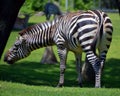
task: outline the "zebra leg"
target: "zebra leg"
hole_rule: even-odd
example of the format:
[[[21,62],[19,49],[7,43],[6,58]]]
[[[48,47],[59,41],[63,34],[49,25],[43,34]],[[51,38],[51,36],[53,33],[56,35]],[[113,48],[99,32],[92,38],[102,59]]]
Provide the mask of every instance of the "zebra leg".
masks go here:
[[[100,88],[101,86],[101,68],[98,68],[100,69],[96,72],[95,70],[95,86],[96,88]]]
[[[76,68],[78,75],[78,83],[81,88],[82,86],[82,82],[81,69],[81,65],[80,67],[81,61],[81,56],[83,55],[75,53],[76,63]]]
[[[57,86],[58,87],[62,87],[64,83],[64,73],[66,68],[66,64],[67,54],[67,49],[65,48],[58,48],[58,52],[60,59],[60,75],[59,82]]]
[[[96,72],[96,80],[95,87],[97,88],[101,87],[101,80],[102,70],[104,66],[105,58],[104,59],[100,57],[99,66],[98,72]]]
[[[95,53],[93,51],[89,51],[88,53],[87,51],[87,56],[88,60],[92,65],[95,72],[95,87],[97,88],[101,87],[101,63],[99,59]]]
[[[98,76],[100,79],[99,80],[101,79],[101,77],[102,72],[106,58],[107,51],[103,50],[99,48],[98,47],[99,51],[99,55],[100,63],[100,68],[99,72],[100,76]],[[101,82],[99,81],[98,81],[96,82]],[[101,46],[100,45],[100,47],[101,47]],[[96,86],[97,86],[97,85],[96,84]]]
[[[98,49],[99,50],[99,59],[98,62],[95,63],[96,66],[94,66],[95,67],[95,69],[97,69],[97,70],[95,70],[96,79],[95,80],[96,80],[95,87],[101,87],[101,74],[102,74],[102,70],[104,66],[104,63],[106,58],[106,54],[107,54],[111,42],[110,42],[111,40],[109,42],[105,40],[105,37],[104,38],[102,38],[103,41],[102,40],[100,44]],[[108,45],[106,46],[106,45]],[[96,67],[97,66],[97,67]]]

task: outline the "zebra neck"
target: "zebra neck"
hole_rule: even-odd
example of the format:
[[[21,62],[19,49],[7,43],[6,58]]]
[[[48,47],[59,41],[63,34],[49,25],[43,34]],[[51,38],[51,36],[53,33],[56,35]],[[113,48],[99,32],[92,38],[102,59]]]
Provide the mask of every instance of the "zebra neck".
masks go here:
[[[31,49],[29,50],[33,50],[43,47],[50,46],[54,45],[53,38],[56,31],[55,31],[58,25],[57,23],[59,22],[59,19],[56,19],[50,22],[46,22],[38,24],[31,26],[24,30],[19,33],[19,35],[26,39],[27,44],[28,48],[28,50]],[[59,18],[61,18],[60,16]]]
[[[27,37],[28,43],[28,47],[29,45],[30,50],[34,50],[42,47],[45,47],[54,45],[53,37],[54,35],[53,26],[49,27],[48,28],[36,33],[31,35]]]

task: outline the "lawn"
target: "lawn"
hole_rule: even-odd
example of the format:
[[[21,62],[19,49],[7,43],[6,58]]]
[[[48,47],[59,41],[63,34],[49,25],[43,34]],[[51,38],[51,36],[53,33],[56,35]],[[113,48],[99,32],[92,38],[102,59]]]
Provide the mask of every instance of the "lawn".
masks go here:
[[[67,64],[67,69],[65,73],[65,83],[63,88],[56,88],[55,86],[57,85],[59,78],[59,64],[54,64],[56,65],[50,64],[40,64],[40,60],[44,52],[44,48],[42,48],[32,52],[30,56],[17,62],[13,65],[12,66],[8,65],[4,62],[3,61],[3,57],[2,55],[2,60],[0,62],[0,96],[89,96],[119,96],[120,92],[120,74],[119,76],[120,70],[120,65],[119,67],[120,59],[120,50],[119,52],[120,46],[120,31],[119,33],[120,27],[120,19],[119,15],[114,13],[115,14],[111,13],[109,15],[112,21],[114,29],[113,38],[111,46],[109,52],[108,52],[105,66],[102,78],[102,88],[100,89],[91,88],[94,87],[94,84],[90,82],[83,82],[83,88],[79,88],[76,81],[77,75],[75,69],[75,61],[73,53],[70,52],[68,55]],[[5,49],[4,53],[10,48],[15,41],[15,40],[18,35],[18,31],[13,30],[11,34]],[[43,17],[36,16],[32,16],[29,21],[29,25],[31,25],[36,23],[45,21],[45,18]],[[58,60],[59,62],[59,59],[57,53],[57,49],[54,45],[54,50]],[[84,61],[84,57],[83,55],[83,59]]]

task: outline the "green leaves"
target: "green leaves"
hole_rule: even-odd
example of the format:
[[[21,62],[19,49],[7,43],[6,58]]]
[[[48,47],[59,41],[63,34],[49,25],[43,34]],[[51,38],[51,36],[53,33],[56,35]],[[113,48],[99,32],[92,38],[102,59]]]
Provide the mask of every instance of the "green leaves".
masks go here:
[[[20,10],[20,13],[26,14],[30,14],[36,11],[43,11],[44,5],[45,5],[47,1],[41,0],[26,0],[24,4]]]

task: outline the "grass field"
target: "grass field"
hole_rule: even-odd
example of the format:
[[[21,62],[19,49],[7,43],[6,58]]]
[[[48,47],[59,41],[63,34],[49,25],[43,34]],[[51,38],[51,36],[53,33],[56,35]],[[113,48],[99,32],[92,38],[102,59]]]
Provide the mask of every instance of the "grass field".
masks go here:
[[[39,49],[31,53],[32,54],[28,57],[15,63],[15,64],[11,66],[6,64],[3,60],[3,56],[2,55],[2,60],[0,62],[0,96],[119,96],[120,94],[120,74],[119,76],[120,70],[120,64],[119,66],[120,60],[120,34],[119,29],[120,31],[120,18],[118,14],[111,14],[113,13],[109,14],[111,18],[113,25],[114,28],[113,39],[109,52],[108,51],[105,67],[102,78],[102,87],[104,88],[99,89],[91,88],[95,85],[90,82],[83,82],[83,88],[79,88],[77,84],[76,79],[77,75],[75,70],[75,66],[74,62],[75,62],[73,53],[70,52],[68,55],[67,64],[67,69],[65,73],[65,83],[63,88],[56,88],[55,86],[57,85],[59,78],[59,64],[54,65],[52,64],[40,64],[40,60],[44,52],[44,48]],[[7,51],[12,45],[15,41],[17,35],[18,37],[18,31],[13,30],[8,41],[5,51]],[[29,21],[29,25],[31,25],[40,22],[45,21],[45,17],[32,16]],[[57,53],[57,49],[54,45],[54,50],[59,62],[59,59]],[[83,59],[84,61],[84,56]]]

